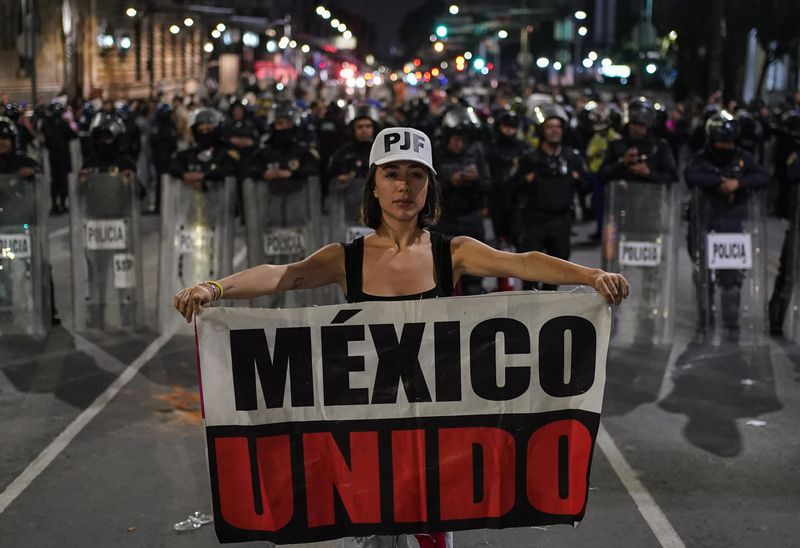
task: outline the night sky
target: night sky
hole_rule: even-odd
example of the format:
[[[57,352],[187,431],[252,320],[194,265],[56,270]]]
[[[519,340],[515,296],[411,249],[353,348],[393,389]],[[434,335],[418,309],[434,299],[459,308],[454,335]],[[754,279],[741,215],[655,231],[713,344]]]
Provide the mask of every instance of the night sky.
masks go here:
[[[386,1],[364,0],[338,0],[336,4],[348,9],[357,10],[373,23],[376,34],[376,55],[385,56],[389,54],[390,48],[394,45],[399,45],[399,37],[397,32],[404,15],[425,2],[425,0],[404,0]]]

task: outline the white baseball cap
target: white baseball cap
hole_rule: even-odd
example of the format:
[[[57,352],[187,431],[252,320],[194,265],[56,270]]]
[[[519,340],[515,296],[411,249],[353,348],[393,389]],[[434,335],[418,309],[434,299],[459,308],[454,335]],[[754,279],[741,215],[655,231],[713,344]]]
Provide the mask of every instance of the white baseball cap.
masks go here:
[[[407,127],[394,127],[384,129],[378,133],[372,145],[369,160],[370,168],[374,165],[382,165],[396,161],[411,161],[418,162],[426,166],[436,175],[436,171],[433,167],[431,141],[425,133],[416,129]]]

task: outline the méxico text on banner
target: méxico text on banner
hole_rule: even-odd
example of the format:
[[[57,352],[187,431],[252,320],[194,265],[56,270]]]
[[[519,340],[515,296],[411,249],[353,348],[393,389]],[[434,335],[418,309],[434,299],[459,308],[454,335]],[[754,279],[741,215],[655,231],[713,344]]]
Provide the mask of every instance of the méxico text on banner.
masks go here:
[[[519,293],[399,302],[376,302],[287,310],[211,308],[197,320],[200,369],[216,530],[220,542],[267,540],[279,543],[305,542],[352,536],[579,523],[585,513],[591,460],[601,412],[610,326],[610,309],[599,295],[587,293]]]

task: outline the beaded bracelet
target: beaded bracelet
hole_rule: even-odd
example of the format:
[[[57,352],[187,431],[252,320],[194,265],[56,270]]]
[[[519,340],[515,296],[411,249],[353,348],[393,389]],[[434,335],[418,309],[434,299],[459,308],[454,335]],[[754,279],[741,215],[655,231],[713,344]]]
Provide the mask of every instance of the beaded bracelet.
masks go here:
[[[211,286],[214,290],[214,302],[223,298],[224,291],[223,287],[218,282],[211,280],[207,280],[209,281],[202,282]]]

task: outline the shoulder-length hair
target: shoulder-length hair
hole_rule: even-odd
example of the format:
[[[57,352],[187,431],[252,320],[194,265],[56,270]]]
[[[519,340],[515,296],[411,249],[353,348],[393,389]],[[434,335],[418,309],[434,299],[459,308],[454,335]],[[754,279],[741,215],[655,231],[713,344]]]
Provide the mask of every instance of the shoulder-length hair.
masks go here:
[[[374,193],[377,168],[374,164],[369,171],[366,183],[364,187],[360,216],[360,222],[365,226],[377,230],[382,221],[382,211],[379,201]],[[420,228],[427,228],[438,223],[441,216],[441,191],[438,181],[432,171],[426,168],[428,175],[428,186],[425,204],[418,215],[417,223]]]

